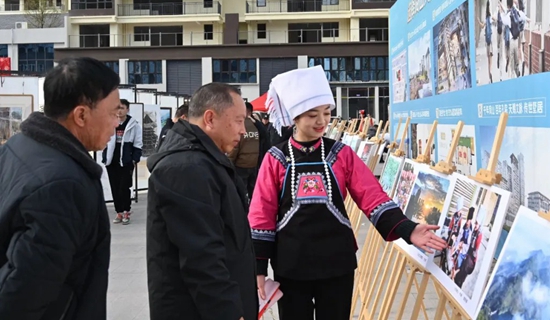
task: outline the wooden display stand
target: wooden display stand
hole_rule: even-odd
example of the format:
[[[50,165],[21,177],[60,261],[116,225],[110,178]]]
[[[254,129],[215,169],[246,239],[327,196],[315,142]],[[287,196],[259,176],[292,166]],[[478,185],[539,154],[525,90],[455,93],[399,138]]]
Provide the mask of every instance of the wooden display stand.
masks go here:
[[[421,318],[428,320],[439,320],[444,319],[453,320],[472,319],[446,288],[424,267],[420,265],[397,245],[384,241],[372,224],[368,223],[368,229],[366,239],[362,248],[355,279],[355,286],[352,301],[352,310],[349,319],[370,320],[386,319],[399,320],[404,319],[407,312],[407,319],[415,320]],[[495,181],[498,174],[494,171],[505,129],[507,114],[502,116],[498,127],[488,168],[479,170],[477,176],[488,177],[495,180],[484,180],[485,184],[492,185],[486,182]],[[451,151],[446,160],[439,163],[432,168],[442,173],[451,175],[454,171],[452,161],[458,142],[463,125],[461,120],[452,142]],[[435,295],[427,290],[430,281],[435,291]],[[550,214],[538,213],[544,218],[550,220]],[[406,135],[404,133],[401,145],[397,151],[402,151],[402,145]],[[357,318],[357,308],[359,313]]]
[[[398,157],[404,157],[406,153],[403,149],[404,149],[404,146],[405,140],[408,134],[408,130],[411,118],[409,117],[407,117],[407,118],[402,136],[399,146],[399,147],[393,154]]]
[[[434,166],[431,166],[431,170],[432,169],[439,172],[443,174],[449,175],[456,171],[456,167],[453,163],[452,159],[454,158],[458,144],[464,124],[464,121],[459,121],[455,130],[455,134],[451,143],[450,150],[445,161],[441,161]]]
[[[508,119],[508,113],[502,113],[500,116],[491,153],[487,169],[481,169],[477,172],[476,176],[470,176],[470,178],[483,184],[487,185],[500,184],[502,178],[502,174],[496,173],[496,171],[498,161],[498,157],[502,143],[506,126]]]
[[[368,141],[376,143],[376,149],[372,156],[369,160],[368,166],[372,172],[374,172],[380,158],[378,155],[379,151],[380,153],[380,148],[383,147],[385,140],[382,138],[380,138],[380,131],[382,127],[383,123],[383,120],[380,122],[375,136]],[[384,128],[381,134],[382,137],[384,136],[388,127],[389,123],[389,120],[384,127]]]
[[[416,159],[413,160],[418,163],[430,164],[431,162],[431,148],[435,134],[437,127],[438,122],[439,121],[435,120],[432,125],[429,136],[426,148],[423,154],[419,154]]]
[[[397,129],[394,134],[392,142],[388,145],[388,152],[390,153],[398,147],[397,142],[396,144],[397,139],[401,126],[402,122],[402,118],[399,118]]]

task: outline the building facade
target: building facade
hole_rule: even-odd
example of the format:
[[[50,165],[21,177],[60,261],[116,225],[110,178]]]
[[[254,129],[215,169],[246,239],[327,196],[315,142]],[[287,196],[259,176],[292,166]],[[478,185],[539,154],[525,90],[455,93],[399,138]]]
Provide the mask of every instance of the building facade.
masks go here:
[[[394,1],[380,0],[185,0],[69,0],[63,41],[54,46],[54,62],[66,57],[89,56],[103,61],[119,73],[122,82],[165,92],[190,94],[203,84],[213,81],[229,83],[239,87],[244,97],[250,101],[265,93],[273,76],[291,69],[322,65],[331,84],[338,105],[334,113],[345,118],[357,116],[358,110],[364,110],[380,119],[387,119],[387,107],[389,103],[388,22],[389,9]],[[0,0],[5,2],[46,1],[52,0]]]
[[[67,46],[66,7],[61,0],[0,0],[0,58],[10,58],[11,70],[26,74],[43,74],[54,66],[54,49]]]

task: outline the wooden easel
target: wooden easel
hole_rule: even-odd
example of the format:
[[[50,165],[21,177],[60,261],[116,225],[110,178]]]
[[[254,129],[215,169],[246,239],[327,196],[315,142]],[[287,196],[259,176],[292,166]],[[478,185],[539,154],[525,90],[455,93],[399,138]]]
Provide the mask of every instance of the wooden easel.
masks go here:
[[[402,157],[405,156],[404,146],[405,140],[408,134],[408,130],[411,118],[409,117],[407,117],[407,118],[402,136],[399,146],[399,147],[393,154],[398,157]]]
[[[380,131],[382,127],[384,121],[382,119],[380,122],[375,136],[370,139],[369,142],[374,142],[376,145],[376,149],[369,161],[368,165],[372,172],[374,172],[380,158],[378,155],[379,151],[380,153],[380,148],[381,148],[385,141],[383,138],[380,138]],[[382,134],[382,137],[384,136],[388,127],[389,123],[389,120],[384,127]]]
[[[504,136],[508,118],[508,113],[504,112],[500,116],[490,157],[487,169],[481,169],[477,172],[476,176],[470,176],[470,178],[480,183],[490,186],[496,184],[500,184],[502,179],[502,175],[496,172],[497,165],[498,161],[498,157]]]
[[[413,160],[418,163],[430,164],[431,162],[431,148],[436,131],[438,122],[439,121],[435,120],[432,125],[429,136],[426,148],[423,154],[419,154],[416,159]]]
[[[442,160],[435,165],[430,168],[443,174],[449,175],[456,171],[456,167],[453,163],[453,159],[455,154],[464,124],[464,121],[459,121],[455,130],[455,134],[451,143],[449,153],[445,161]]]
[[[421,314],[425,320],[439,320],[443,319],[454,320],[473,320],[445,287],[440,284],[435,277],[396,245],[384,241],[373,226],[368,222],[369,226],[367,237],[362,249],[358,268],[356,272],[356,285],[353,296],[350,319],[355,319],[357,304],[360,299],[359,320],[372,320],[383,319],[402,320],[408,305],[412,302],[411,320],[417,320]],[[489,162],[488,168],[479,170],[478,175],[493,177],[500,176],[494,170],[503,138],[507,114],[502,114]],[[445,161],[440,161],[433,169],[444,174],[450,174],[454,172],[452,160],[457,147],[463,124],[460,120],[452,142],[450,153]],[[428,297],[426,289],[430,281],[435,289],[437,297],[432,296]],[[429,310],[423,303],[437,301],[437,307]],[[394,308],[398,292],[402,297],[397,308]],[[540,216],[550,221],[550,214],[539,212]],[[416,297],[411,294],[415,290]]]
[[[399,118],[397,129],[394,134],[392,141],[388,146],[388,152],[390,153],[399,146],[396,144],[397,139],[401,126],[402,122],[402,118]]]

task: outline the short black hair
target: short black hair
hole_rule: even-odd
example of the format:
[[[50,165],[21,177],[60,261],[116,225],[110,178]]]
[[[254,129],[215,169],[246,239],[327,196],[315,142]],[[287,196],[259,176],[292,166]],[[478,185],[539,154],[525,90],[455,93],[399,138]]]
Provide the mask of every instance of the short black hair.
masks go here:
[[[245,103],[247,112],[251,112],[252,114],[253,110],[253,106],[250,102],[246,101]]]
[[[240,96],[241,94],[239,89],[231,85],[223,83],[213,82],[202,86],[195,91],[190,101],[189,108],[189,118],[198,118],[203,116],[208,109],[212,109],[217,113],[221,113],[225,109],[233,106],[233,98],[231,92]]]
[[[126,107],[128,110],[130,106],[130,102],[126,99],[120,99],[120,103],[126,106]]]
[[[95,108],[98,102],[104,99],[119,86],[120,82],[119,76],[102,62],[92,58],[86,57],[81,58],[67,58],[60,61],[46,76],[43,87],[44,99],[44,114],[48,117],[54,119],[65,119],[73,109],[79,105],[85,105],[91,108]]]
[[[176,111],[175,116],[176,118],[180,118],[183,116],[187,117],[188,115],[189,110],[189,106],[187,103],[183,103]]]

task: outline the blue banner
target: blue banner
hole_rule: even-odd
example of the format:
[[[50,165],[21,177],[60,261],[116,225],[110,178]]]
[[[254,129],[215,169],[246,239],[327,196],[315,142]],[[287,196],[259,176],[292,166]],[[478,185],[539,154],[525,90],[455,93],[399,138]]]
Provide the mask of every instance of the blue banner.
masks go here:
[[[479,169],[487,166],[500,114],[506,112],[510,115],[498,163],[498,171],[503,177],[500,187],[513,193],[504,228],[510,227],[521,204],[535,211],[550,209],[550,185],[544,181],[550,177],[550,166],[545,163],[550,157],[550,121],[548,111],[550,94],[550,14],[550,0],[398,0],[390,10],[390,58],[391,66],[390,87],[392,91],[390,101],[390,117],[394,131],[400,118],[412,117],[408,138],[409,156],[413,158],[424,151],[433,120],[439,120],[438,130],[432,146],[432,164],[442,160],[447,156],[457,122],[461,119],[465,123],[453,161],[460,173],[474,176]]]

